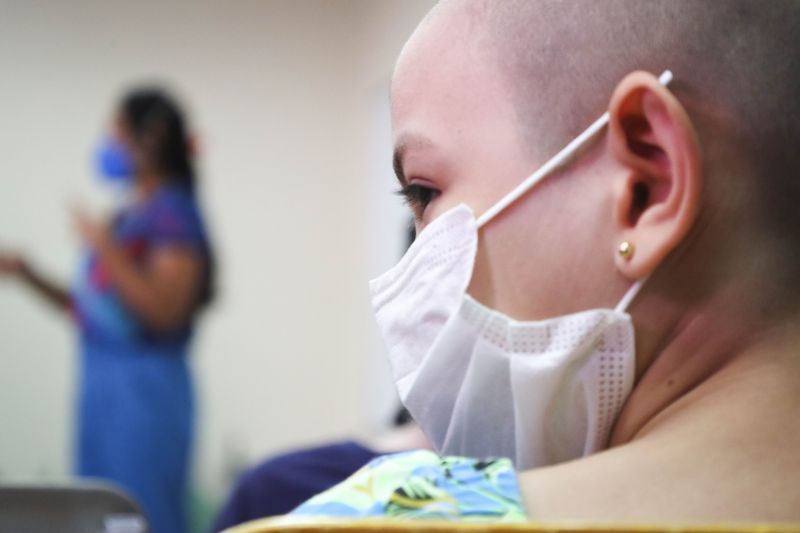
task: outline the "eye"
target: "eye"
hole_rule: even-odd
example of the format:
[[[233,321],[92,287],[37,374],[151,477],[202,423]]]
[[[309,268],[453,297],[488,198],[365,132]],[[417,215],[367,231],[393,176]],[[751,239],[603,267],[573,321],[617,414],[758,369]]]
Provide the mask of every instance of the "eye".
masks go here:
[[[401,188],[398,192],[404,199],[407,205],[411,208],[414,213],[416,218],[420,219],[428,205],[439,196],[440,192],[435,189],[418,184],[410,184]]]

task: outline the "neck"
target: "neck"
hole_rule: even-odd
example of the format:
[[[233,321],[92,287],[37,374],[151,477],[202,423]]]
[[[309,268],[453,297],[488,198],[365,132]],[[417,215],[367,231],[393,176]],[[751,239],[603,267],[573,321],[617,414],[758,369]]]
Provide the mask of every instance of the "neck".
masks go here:
[[[135,188],[137,200],[146,200],[152,196],[164,182],[164,177],[156,172],[144,171],[137,174],[135,181]]]
[[[676,298],[674,292],[660,291],[657,284],[644,289],[642,298],[631,307],[636,324],[637,374],[636,385],[618,419],[610,440],[611,446],[627,443],[653,430],[665,421],[699,408],[709,393],[723,390],[736,393],[721,398],[740,397],[744,388],[761,382],[756,376],[780,368],[787,375],[796,376],[786,367],[800,367],[797,357],[789,357],[800,343],[800,332],[789,318],[767,320],[752,304],[752,293],[740,284],[731,283],[729,287],[720,287],[711,295],[693,295],[694,299]]]

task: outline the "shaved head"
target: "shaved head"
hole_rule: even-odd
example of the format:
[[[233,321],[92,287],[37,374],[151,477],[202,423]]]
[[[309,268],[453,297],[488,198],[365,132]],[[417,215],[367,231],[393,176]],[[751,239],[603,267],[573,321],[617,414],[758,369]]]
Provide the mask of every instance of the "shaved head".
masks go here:
[[[691,182],[699,191],[696,198],[685,197],[697,214],[692,221],[675,219],[675,228],[687,226],[685,235],[676,231],[674,241],[647,234],[639,235],[639,258],[645,258],[642,246],[660,242],[668,264],[658,272],[675,280],[696,279],[693,295],[750,280],[748,292],[768,307],[783,303],[784,312],[794,313],[800,301],[788,287],[800,287],[800,96],[800,1],[716,0],[605,0],[601,3],[576,0],[444,0],[436,6],[407,43],[396,67],[392,90],[397,170],[403,184],[417,181],[427,188],[421,226],[458,202],[465,202],[477,212],[484,211],[608,110],[630,75],[644,71],[657,75],[669,68],[675,76],[667,91],[689,124],[685,130],[670,129],[689,151],[683,152],[700,169]],[[490,238],[480,252],[490,266],[477,268],[476,272],[489,272],[486,283],[475,282],[474,293],[489,303],[505,277],[519,279],[523,264],[561,264],[561,269],[538,276],[575,279],[577,265],[591,264],[626,228],[610,213],[626,209],[623,197],[615,196],[610,176],[636,175],[627,186],[637,206],[654,205],[668,196],[676,182],[657,181],[678,161],[669,161],[659,174],[628,165],[610,129],[642,141],[655,132],[653,122],[630,123],[644,118],[627,107],[614,115],[603,138],[566,170],[569,180],[546,179],[519,207],[522,234],[499,237],[510,250],[490,250]],[[570,301],[577,301],[605,280],[586,279],[587,287],[570,286]],[[556,242],[567,238],[573,252],[541,257],[529,250],[560,249]],[[508,301],[525,292],[509,285]],[[532,278],[530,293],[546,293]],[[637,159],[637,144],[622,149]],[[630,223],[639,218],[636,209],[628,214]],[[501,232],[502,221],[486,231]],[[428,138],[423,151],[419,133]],[[525,308],[524,301],[507,309]],[[654,253],[651,265],[661,262]],[[530,226],[531,219],[546,223]],[[476,286],[489,287],[484,295]],[[608,290],[616,295],[619,285]]]
[[[520,149],[529,155],[532,168],[547,159],[607,109],[611,93],[624,76],[640,69],[657,75],[668,68],[676,76],[669,89],[681,100],[699,136],[706,191],[700,223],[730,225],[732,220],[752,233],[737,240],[757,240],[761,257],[757,260],[776,283],[800,281],[800,106],[800,2],[793,0],[760,1],[756,0],[670,0],[666,1],[608,0],[601,2],[570,0],[444,0],[431,13],[418,32],[424,36],[431,26],[462,26],[465,37],[449,46],[462,49],[475,61],[487,64],[488,73],[503,81],[519,130]]]
[[[556,0],[505,0],[480,3],[487,21],[486,36],[501,75],[508,81],[525,139],[538,157],[550,155],[605,110],[611,91],[621,78],[633,70],[646,70],[656,74],[668,68],[676,74],[671,89],[682,101],[698,130],[712,203],[729,202],[729,210],[752,210],[788,264],[800,264],[800,148],[800,2],[793,0],[756,1],[752,0],[671,0],[667,1],[611,0],[596,2]]]
[[[496,62],[510,83],[523,122],[549,120],[549,132],[572,135],[605,108],[611,90],[624,75],[637,69],[657,73],[670,68],[676,75],[672,90],[681,96],[689,111],[732,127],[758,144],[780,145],[797,138],[800,97],[800,2],[792,0],[757,1],[749,0],[671,0],[663,2],[632,0],[608,0],[601,2],[550,0],[507,0],[483,3]],[[537,138],[537,144],[549,141]]]

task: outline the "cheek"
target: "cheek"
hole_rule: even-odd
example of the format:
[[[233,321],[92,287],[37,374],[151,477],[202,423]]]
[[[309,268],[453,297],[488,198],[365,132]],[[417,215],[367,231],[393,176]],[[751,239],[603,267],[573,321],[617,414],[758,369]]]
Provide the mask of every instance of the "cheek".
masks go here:
[[[518,158],[498,158],[495,153],[492,158],[468,157],[460,158],[458,166],[454,166],[452,173],[445,177],[439,198],[429,208],[425,218],[428,222],[459,204],[465,204],[471,208],[477,218],[490,208],[527,177],[530,167],[527,162]],[[468,155],[481,155],[473,153]]]
[[[603,285],[601,273],[613,267],[613,254],[603,254],[609,237],[605,236],[604,201],[589,202],[570,187],[542,185],[487,225],[480,233],[476,263],[469,289],[470,294],[483,303],[519,320],[535,320],[598,306],[598,298],[593,289]]]
[[[444,186],[439,196],[429,205],[417,227],[418,232],[444,213],[461,204],[467,205],[477,217],[492,205],[494,201],[491,188],[485,187],[484,180],[473,179],[469,176],[464,176]]]
[[[529,319],[534,310],[529,301],[540,292],[537,286],[545,280],[548,284],[554,282],[550,266],[561,262],[562,248],[555,245],[565,238],[559,210],[554,208],[556,202],[544,202],[544,196],[540,193],[536,198],[526,197],[509,207],[486,225],[479,233],[478,251],[469,291],[471,295],[486,305],[518,319]]]

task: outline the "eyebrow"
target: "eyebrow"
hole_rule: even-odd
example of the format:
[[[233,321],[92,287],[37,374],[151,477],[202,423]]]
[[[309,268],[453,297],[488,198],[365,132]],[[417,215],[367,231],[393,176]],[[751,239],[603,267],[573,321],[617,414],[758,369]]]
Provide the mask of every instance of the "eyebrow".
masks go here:
[[[402,186],[406,186],[407,182],[403,166],[403,158],[409,149],[418,148],[425,148],[435,146],[430,139],[421,135],[410,133],[399,135],[394,151],[393,158],[393,169],[398,180]]]

